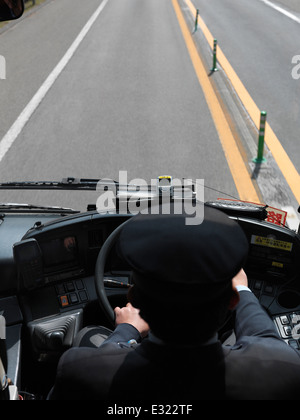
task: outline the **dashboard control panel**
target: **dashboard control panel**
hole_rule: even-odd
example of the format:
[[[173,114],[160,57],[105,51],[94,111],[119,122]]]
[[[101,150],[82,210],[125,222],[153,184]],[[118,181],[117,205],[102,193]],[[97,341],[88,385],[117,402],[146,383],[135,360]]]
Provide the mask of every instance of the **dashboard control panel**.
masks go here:
[[[300,349],[300,311],[295,311],[297,312],[292,312],[273,317],[276,326],[279,334],[282,339],[288,344],[298,350]]]
[[[59,304],[61,308],[65,308],[82,303],[89,301],[87,290],[85,286],[84,280],[78,278],[78,280],[63,282],[65,283],[60,283],[55,286],[56,291]]]

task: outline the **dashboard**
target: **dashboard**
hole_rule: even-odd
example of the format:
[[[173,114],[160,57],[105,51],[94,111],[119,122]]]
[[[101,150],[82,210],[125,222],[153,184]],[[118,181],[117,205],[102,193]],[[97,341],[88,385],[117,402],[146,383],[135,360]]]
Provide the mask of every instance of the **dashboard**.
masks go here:
[[[22,326],[26,325],[29,329],[34,350],[37,354],[50,353],[70,345],[72,341],[66,333],[63,338],[56,334],[51,336],[53,330],[64,331],[72,326],[72,335],[84,325],[89,308],[96,307],[101,312],[94,282],[95,266],[99,252],[105,241],[114,230],[131,216],[127,215],[108,214],[102,215],[96,212],[88,212],[58,218],[57,215],[43,215],[31,214],[5,215],[0,226],[0,268],[2,275],[0,281],[0,313],[4,314],[11,339],[11,347],[15,348],[20,339]],[[237,221],[244,231],[249,243],[249,253],[245,268],[249,281],[249,286],[273,320],[281,337],[291,346],[300,349],[300,236],[295,232],[283,227],[254,219],[231,217]],[[131,282],[131,271],[126,262],[122,260],[114,248],[108,260],[105,270],[105,283],[107,296],[111,303],[120,306],[120,300],[126,301],[126,295]],[[12,372],[11,377],[15,378],[18,372]]]
[[[34,227],[28,230],[20,242],[13,244],[14,259],[17,263],[18,279],[18,288],[26,296],[34,296],[30,305],[32,312],[31,319],[38,318],[49,315],[54,311],[62,312],[71,307],[85,303],[96,298],[93,282],[96,260],[102,246],[109,235],[130,216],[112,215],[101,215],[95,212],[51,220],[44,223],[35,223]],[[249,245],[249,255],[245,269],[248,275],[250,288],[270,314],[281,314],[293,310],[300,310],[300,239],[296,233],[285,228],[255,219],[239,218],[238,222],[246,234]],[[119,287],[126,289],[126,285],[130,285],[130,268],[118,255],[113,249],[106,268],[108,293],[115,294]],[[34,302],[43,301],[42,295],[45,289],[50,296],[55,295],[54,303],[48,307],[49,297],[40,309]]]
[[[94,276],[96,261],[100,250],[105,241],[114,230],[131,216],[105,215],[105,216],[94,213],[67,217],[58,221],[52,221],[28,231],[19,243],[14,244],[13,250],[19,276],[18,282],[19,288],[26,299],[30,299],[30,308],[31,314],[27,312],[27,318],[31,320],[48,316],[54,313],[62,313],[68,310],[84,306],[90,302],[97,300],[94,284]],[[126,294],[130,282],[131,272],[130,268],[119,256],[115,250],[113,250],[107,263],[106,272],[106,282],[108,295]],[[42,296],[46,293],[48,296],[47,300]],[[36,304],[42,301],[43,305]]]
[[[128,219],[131,215],[101,214],[94,212],[89,212],[59,218],[49,215],[7,216],[0,227],[2,242],[0,258],[0,267],[3,274],[0,283],[0,294],[18,294],[23,299],[30,301],[30,310],[26,311],[27,319],[31,320],[62,312],[75,306],[84,306],[88,301],[97,300],[93,282],[96,261],[100,250],[108,236],[122,223]],[[300,310],[300,238],[294,231],[256,219],[236,218],[248,238],[249,254],[245,269],[248,275],[250,288],[270,314],[280,314],[292,310]],[[109,294],[114,294],[130,285],[131,277],[130,267],[119,256],[114,249],[107,263],[106,272],[106,284]]]
[[[73,337],[87,322],[105,325],[107,321],[100,308],[94,282],[95,265],[100,250],[107,237],[122,223],[128,219],[131,215],[101,215],[95,211],[69,215],[23,213],[6,213],[0,221],[0,314],[5,318],[6,328],[6,343],[8,354],[8,375],[16,385],[20,380],[22,346],[24,350],[24,337],[30,352],[38,359],[48,357],[55,357],[71,346]],[[106,270],[107,294],[113,305],[125,303],[131,276],[130,270],[113,249],[108,261]],[[63,331],[63,336],[59,335]]]
[[[295,232],[285,228],[256,220],[246,220],[240,219],[239,223],[243,229],[248,239],[249,245],[249,253],[245,269],[247,273],[249,281],[249,286],[269,315],[273,320],[280,336],[286,343],[297,349],[300,349],[300,236]]]
[[[131,216],[127,215],[106,214],[102,215],[96,212],[89,212],[65,217],[35,215],[17,216],[7,216],[0,227],[2,243],[0,258],[0,267],[3,274],[0,283],[0,293],[18,293],[23,296],[42,293],[44,289],[55,291],[58,297],[55,302],[59,305],[58,310],[64,310],[68,306],[89,300],[89,293],[94,298],[94,293],[87,285],[94,276],[95,266],[99,252],[106,239],[117,227]],[[246,234],[249,244],[249,254],[246,267],[251,289],[271,313],[279,313],[283,311],[300,307],[300,238],[294,231],[256,219],[238,218],[238,222]],[[119,256],[114,249],[107,263],[107,289],[118,289],[130,284],[130,268]],[[65,295],[65,299],[59,297]]]

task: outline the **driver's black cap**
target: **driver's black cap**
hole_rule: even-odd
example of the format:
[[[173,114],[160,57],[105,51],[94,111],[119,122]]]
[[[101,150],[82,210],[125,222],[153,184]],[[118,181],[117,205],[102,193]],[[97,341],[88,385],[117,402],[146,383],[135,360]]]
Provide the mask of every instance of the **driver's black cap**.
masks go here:
[[[186,225],[186,214],[136,215],[124,227],[119,237],[118,248],[122,256],[132,268],[134,284],[134,306],[138,307],[146,320],[150,325],[154,316],[150,309],[161,316],[169,310],[174,313],[177,308],[181,308],[181,317],[176,322],[186,322],[185,313],[190,317],[196,315],[202,307],[211,306],[225,295],[231,294],[232,288],[232,279],[240,270],[245,262],[248,252],[248,242],[244,233],[236,221],[231,219],[224,213],[218,210],[204,206],[204,218],[201,224]]]

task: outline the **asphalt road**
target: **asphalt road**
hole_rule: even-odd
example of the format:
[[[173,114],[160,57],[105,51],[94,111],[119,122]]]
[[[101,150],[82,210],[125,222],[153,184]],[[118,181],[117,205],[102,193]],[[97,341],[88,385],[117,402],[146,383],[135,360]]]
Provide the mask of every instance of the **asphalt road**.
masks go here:
[[[139,177],[149,182],[159,175],[169,174],[176,178],[205,179],[206,185],[237,196],[236,190],[213,123],[189,58],[171,2],[167,0],[151,0],[144,2],[137,0],[110,0],[72,57],[0,163],[0,177],[1,181],[16,180],[58,180],[68,176],[84,178],[103,178],[118,179],[120,170],[128,171],[128,182]],[[83,3],[79,0],[51,0],[0,36],[0,52],[7,59],[7,79],[0,82],[0,94],[2,106],[0,117],[1,136],[3,136],[61,58],[101,2],[96,0]],[[1,192],[2,201],[28,201],[27,197],[19,192],[15,194]],[[64,193],[55,204],[77,206],[70,193]],[[41,194],[33,194],[31,201],[42,203]],[[51,204],[52,195],[47,191],[47,204]],[[208,190],[204,199],[211,198]]]
[[[300,5],[298,0],[278,0],[280,1],[276,1],[276,2],[278,5],[283,7],[286,8],[292,12],[300,13]]]
[[[74,53],[34,110],[6,153],[0,156],[0,181],[41,180],[59,180],[66,177],[119,179],[119,171],[127,171],[129,181],[140,177],[148,182],[162,174],[169,174],[176,178],[205,179],[205,185],[234,196],[238,196],[218,135],[188,54],[171,0],[109,0]],[[291,39],[298,34],[299,26],[270,9],[258,0],[249,1],[217,0],[212,2],[194,0],[211,30],[221,42],[223,50],[260,107],[268,111],[269,121],[299,170],[300,165],[297,132],[299,128],[299,83],[291,78],[291,57],[299,52]],[[22,111],[30,102],[71,46],[78,35],[102,2],[98,0],[47,0],[43,5],[0,33],[0,54],[5,57],[7,66],[7,80],[0,80],[0,138],[4,138]],[[59,195],[48,192],[27,194],[0,192],[1,201],[29,202],[77,207],[97,199],[95,194],[86,199],[68,192]],[[215,198],[216,194],[206,189],[205,199]]]
[[[292,77],[292,71],[296,64],[291,62],[293,57],[300,54],[300,24],[264,3],[264,0],[215,0],[211,3],[204,0],[193,0],[195,7],[199,9],[202,17],[246,88],[259,108],[268,113],[268,121],[296,168],[300,173],[300,142],[299,138],[300,128],[300,79],[296,80]],[[295,17],[299,17],[299,2],[291,0],[283,0],[279,2],[272,3],[295,13]]]

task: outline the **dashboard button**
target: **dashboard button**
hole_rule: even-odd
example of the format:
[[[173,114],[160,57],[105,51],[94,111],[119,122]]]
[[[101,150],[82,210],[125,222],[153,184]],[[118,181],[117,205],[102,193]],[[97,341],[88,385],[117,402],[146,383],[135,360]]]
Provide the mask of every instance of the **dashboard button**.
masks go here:
[[[263,282],[258,280],[257,280],[254,285],[254,289],[259,290],[261,290]]]
[[[88,299],[87,295],[85,291],[80,291],[79,294],[80,300],[83,302],[87,301]]]
[[[75,282],[77,290],[82,290],[84,289],[84,285],[82,281],[83,280],[76,280],[76,282]]]
[[[70,305],[69,304],[68,298],[65,294],[64,296],[60,296],[59,299],[61,307],[65,307]]]
[[[286,326],[284,327],[284,331],[286,335],[287,336],[291,336],[292,334],[292,330],[290,326]]]
[[[287,316],[285,315],[280,317],[281,323],[282,325],[286,325],[289,324],[289,320]]]
[[[56,285],[56,290],[58,295],[62,295],[65,294],[65,289],[63,284],[60,284]]]
[[[71,304],[75,304],[79,302],[79,301],[78,297],[76,293],[71,293],[69,296],[69,297]]]
[[[73,292],[75,289],[73,282],[67,282],[65,285],[67,291],[69,292]]]

